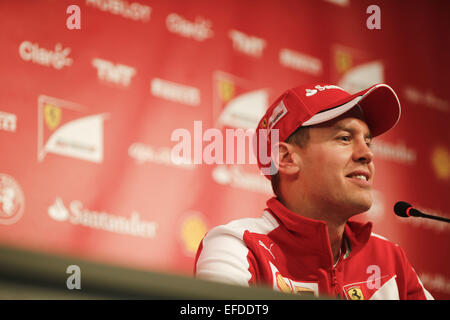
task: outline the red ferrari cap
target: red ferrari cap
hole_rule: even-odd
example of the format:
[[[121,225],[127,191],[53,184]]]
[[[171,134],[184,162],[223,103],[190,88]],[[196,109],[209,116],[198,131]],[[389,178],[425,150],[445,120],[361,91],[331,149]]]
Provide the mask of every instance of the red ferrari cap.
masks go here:
[[[401,112],[400,102],[394,90],[386,84],[377,84],[355,94],[350,94],[338,86],[320,83],[300,86],[287,90],[269,107],[257,126],[256,133],[256,156],[259,168],[266,177],[270,179],[277,171],[270,157],[272,144],[271,139],[277,140],[274,145],[280,141],[284,141],[297,129],[301,126],[310,126],[328,121],[337,117],[358,105],[363,112],[364,117],[373,137],[377,136],[387,131],[395,126],[399,120]],[[278,129],[278,140],[276,137],[274,129]]]

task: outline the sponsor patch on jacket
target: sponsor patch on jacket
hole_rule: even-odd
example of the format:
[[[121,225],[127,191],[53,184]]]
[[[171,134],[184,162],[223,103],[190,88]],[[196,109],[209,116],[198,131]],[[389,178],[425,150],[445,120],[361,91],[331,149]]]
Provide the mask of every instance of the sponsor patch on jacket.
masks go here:
[[[272,271],[273,283],[273,289],[283,292],[311,296],[318,296],[318,282],[304,282],[296,281],[282,275],[274,265],[270,261],[269,263]]]
[[[347,296],[352,300],[364,300],[364,296],[360,287],[361,286],[354,286],[347,289]]]

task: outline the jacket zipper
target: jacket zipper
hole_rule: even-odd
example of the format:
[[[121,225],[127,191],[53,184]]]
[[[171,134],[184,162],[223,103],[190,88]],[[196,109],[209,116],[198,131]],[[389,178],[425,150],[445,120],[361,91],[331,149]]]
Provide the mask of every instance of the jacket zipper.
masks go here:
[[[337,281],[336,272],[336,268],[335,266],[340,262],[338,261],[334,266],[333,256],[331,246],[330,244],[326,226],[325,225],[324,233],[324,237],[326,240],[326,244],[329,253],[328,258],[331,264],[330,274],[331,274],[331,290],[330,294],[335,296],[339,298],[340,298],[340,293],[339,286]],[[339,259],[341,258],[339,255]]]
[[[333,291],[335,296],[339,298],[340,298],[340,290],[339,285],[337,281],[336,273],[336,269],[337,268],[333,267],[331,269],[331,283],[332,291]]]

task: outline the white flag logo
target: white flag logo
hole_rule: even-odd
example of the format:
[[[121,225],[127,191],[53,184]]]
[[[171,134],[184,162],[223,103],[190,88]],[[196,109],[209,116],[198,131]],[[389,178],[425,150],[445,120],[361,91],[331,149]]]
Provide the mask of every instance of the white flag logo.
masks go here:
[[[38,161],[42,162],[47,153],[51,153],[75,158],[98,163],[103,162],[104,128],[104,121],[108,114],[84,115],[83,113],[86,108],[72,102],[66,101],[56,98],[40,95],[38,99]]]
[[[42,161],[46,153],[53,153],[99,163],[103,161],[103,123],[105,115],[101,114],[99,115],[89,116],[72,121],[63,125],[52,134],[41,151],[39,155],[39,160]]]

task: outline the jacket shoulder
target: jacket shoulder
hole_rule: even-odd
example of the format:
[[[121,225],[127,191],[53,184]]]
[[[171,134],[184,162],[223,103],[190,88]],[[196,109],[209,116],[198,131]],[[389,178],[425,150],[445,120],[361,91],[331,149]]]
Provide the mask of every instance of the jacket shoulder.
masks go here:
[[[276,219],[268,212],[264,212],[261,218],[247,218],[235,220],[227,224],[218,226],[211,229],[205,236],[200,245],[196,258],[196,264],[195,271],[196,277],[208,280],[218,281],[233,284],[248,286],[250,281],[254,276],[255,268],[253,265],[253,261],[249,255],[249,249],[244,236],[247,232],[261,233],[266,234],[278,226]]]
[[[370,240],[372,241],[376,241],[379,245],[389,246],[398,247],[398,245],[387,238],[383,236],[373,232],[371,232],[369,241]]]
[[[213,228],[206,234],[205,238],[222,235],[231,235],[243,240],[243,236],[246,231],[253,233],[267,234],[279,226],[278,222],[269,212],[265,211],[261,217],[257,218],[245,218],[234,220],[226,224],[217,226]]]
[[[389,253],[394,255],[400,258],[402,258],[402,249],[398,244],[383,236],[373,232],[370,235],[368,242],[369,247],[378,252],[385,254]]]

